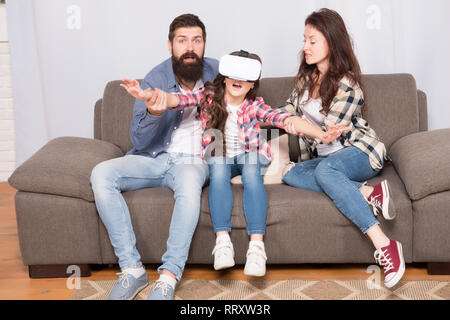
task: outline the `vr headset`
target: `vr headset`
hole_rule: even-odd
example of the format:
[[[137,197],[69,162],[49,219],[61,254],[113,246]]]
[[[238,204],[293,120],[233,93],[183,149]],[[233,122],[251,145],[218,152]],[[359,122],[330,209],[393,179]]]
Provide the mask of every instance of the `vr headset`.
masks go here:
[[[223,56],[220,60],[219,67],[219,73],[225,77],[237,80],[244,81],[249,81],[253,82],[259,80],[261,75],[261,70],[262,66],[260,62],[254,59],[248,58],[249,54],[248,52],[241,50],[238,56],[231,55],[227,55]]]

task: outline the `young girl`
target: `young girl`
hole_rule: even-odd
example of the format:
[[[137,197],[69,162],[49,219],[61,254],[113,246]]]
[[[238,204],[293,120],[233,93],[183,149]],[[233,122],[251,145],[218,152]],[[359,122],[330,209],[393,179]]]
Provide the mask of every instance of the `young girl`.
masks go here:
[[[202,139],[202,157],[208,161],[210,173],[209,202],[216,240],[216,245],[213,251],[214,259],[214,269],[219,270],[234,266],[234,251],[229,234],[231,230],[231,216],[233,197],[230,181],[234,176],[241,175],[244,189],[243,198],[243,207],[247,223],[247,230],[250,240],[244,274],[254,276],[264,276],[266,269],[266,256],[263,239],[266,226],[267,201],[262,172],[273,158],[269,145],[260,135],[259,120],[281,128],[289,127],[294,130],[328,143],[350,128],[344,125],[333,126],[326,132],[303,119],[286,112],[275,110],[265,104],[262,98],[255,95],[259,84],[260,68],[260,58],[256,55],[241,51],[232,53],[220,59],[219,74],[212,83],[206,83],[204,88],[192,92],[168,94],[160,90],[141,90],[136,80],[123,79],[123,86],[135,98],[150,102],[165,98],[168,107],[175,108],[197,107],[204,131]],[[239,66],[228,66],[230,55]],[[245,79],[247,69],[252,69]],[[256,71],[254,60],[258,61]]]
[[[375,176],[380,172],[387,157],[385,147],[369,124],[360,116],[364,101],[360,67],[352,49],[352,45],[343,20],[337,12],[327,9],[322,9],[313,13],[306,19],[302,60],[296,80],[295,88],[285,109],[304,116],[319,127],[325,128],[342,122],[352,129],[328,146],[308,137],[303,137],[299,139],[302,160],[315,159],[287,166],[283,172],[283,181],[291,186],[325,193],[331,198],[342,213],[360,228],[372,241],[375,248],[375,259],[384,269],[386,287],[392,287],[400,280],[405,270],[401,244],[397,241],[391,240],[381,230],[379,223],[370,210],[369,205],[374,206],[374,213],[380,210],[385,218],[390,219],[396,217],[389,191],[389,186],[386,180],[373,187],[360,183]]]

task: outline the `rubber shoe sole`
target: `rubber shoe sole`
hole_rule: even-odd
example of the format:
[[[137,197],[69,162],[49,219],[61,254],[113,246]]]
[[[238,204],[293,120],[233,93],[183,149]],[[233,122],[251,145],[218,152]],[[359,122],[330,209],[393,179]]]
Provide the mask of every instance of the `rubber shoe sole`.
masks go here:
[[[382,189],[384,196],[385,194],[387,199],[383,199],[383,204],[382,211],[383,217],[387,220],[393,220],[396,216],[396,212],[390,189],[388,184],[386,180],[384,180],[381,184]]]
[[[247,267],[247,265],[244,269],[244,274],[248,276],[250,276],[261,277],[265,275],[266,271],[266,269],[264,268],[260,270],[258,270],[255,268]]]
[[[232,258],[225,260],[227,261],[222,261],[222,263],[214,263],[214,269],[218,271],[219,270],[221,270],[233,267],[235,264],[234,258],[230,257]]]

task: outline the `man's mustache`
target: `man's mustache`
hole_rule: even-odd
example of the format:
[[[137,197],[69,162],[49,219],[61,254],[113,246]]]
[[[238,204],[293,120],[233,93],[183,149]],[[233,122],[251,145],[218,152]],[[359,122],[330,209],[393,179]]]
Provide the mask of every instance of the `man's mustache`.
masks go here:
[[[200,58],[195,52],[188,52],[180,56],[179,60],[183,60],[187,58],[193,58],[197,60],[197,61],[201,59]]]

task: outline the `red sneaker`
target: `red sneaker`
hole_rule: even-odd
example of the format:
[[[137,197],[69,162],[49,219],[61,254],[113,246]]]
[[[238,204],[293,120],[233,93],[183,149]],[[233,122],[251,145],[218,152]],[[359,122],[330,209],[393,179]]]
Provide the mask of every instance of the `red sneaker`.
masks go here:
[[[402,251],[402,246],[400,242],[394,240],[390,240],[390,244],[387,246],[382,248],[375,251],[374,256],[377,263],[384,268],[384,272],[385,276],[384,283],[386,287],[390,288],[396,285],[403,275],[405,271],[405,264]]]
[[[368,204],[372,206],[372,210],[375,216],[377,216],[379,210],[381,210],[383,217],[387,220],[391,220],[396,217],[396,213],[393,201],[391,195],[389,185],[387,181],[388,180],[384,180],[373,187],[374,189],[370,196],[367,198]]]

